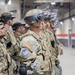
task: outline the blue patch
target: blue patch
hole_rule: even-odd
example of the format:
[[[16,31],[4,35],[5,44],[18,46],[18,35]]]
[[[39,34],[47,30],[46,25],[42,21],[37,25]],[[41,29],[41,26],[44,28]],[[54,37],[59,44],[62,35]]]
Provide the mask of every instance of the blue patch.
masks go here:
[[[28,56],[29,54],[29,50],[26,48],[25,47],[22,51],[22,56]]]

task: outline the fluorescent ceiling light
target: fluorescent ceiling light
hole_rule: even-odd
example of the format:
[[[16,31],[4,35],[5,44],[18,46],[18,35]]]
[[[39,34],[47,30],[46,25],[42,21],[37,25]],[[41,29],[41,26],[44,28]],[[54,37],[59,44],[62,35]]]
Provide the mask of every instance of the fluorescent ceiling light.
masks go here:
[[[55,2],[51,2],[51,5],[55,5],[56,3]]]
[[[49,3],[54,2],[75,2],[75,0],[34,0],[34,3],[46,3],[51,2]]]
[[[11,0],[9,0],[8,3],[8,5],[11,5]]]

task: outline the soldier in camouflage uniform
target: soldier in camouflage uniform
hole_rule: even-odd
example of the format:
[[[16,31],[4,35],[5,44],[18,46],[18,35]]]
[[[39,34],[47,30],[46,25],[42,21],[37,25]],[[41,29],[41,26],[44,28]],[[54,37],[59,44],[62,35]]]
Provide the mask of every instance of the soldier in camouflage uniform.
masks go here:
[[[6,46],[4,40],[5,32],[6,32],[3,25],[1,23],[0,25],[0,75],[9,75],[9,69],[11,61],[9,54],[8,52],[7,54]]]
[[[56,32],[55,28],[52,28],[51,31],[53,32],[55,40],[55,50],[56,54],[55,67],[55,75],[62,75],[62,69],[60,65],[60,60],[59,62],[58,56],[63,54],[63,51],[61,46],[56,37],[55,31]],[[53,22],[52,23],[53,25]]]
[[[62,47],[58,40],[57,41],[56,33],[55,35],[56,31],[55,27],[53,28],[51,28],[51,30],[54,35],[56,45],[57,57],[59,56],[57,55],[62,55],[63,53]],[[52,23],[53,25],[53,22]]]
[[[53,70],[51,75],[55,75],[55,63],[56,57],[55,46],[55,42],[53,41],[55,41],[53,33],[50,31],[50,22],[49,24],[51,17],[50,19],[50,15],[47,15],[45,18],[46,27],[46,31],[49,33],[50,37],[49,39],[50,39],[51,46],[51,50],[52,62],[52,68]]]
[[[58,55],[60,54],[61,56],[62,52],[62,51],[60,47],[57,42],[54,29],[55,29],[54,26],[54,22],[49,19],[47,19],[48,32],[51,33],[52,37],[53,36],[51,40],[53,41],[51,41],[52,45],[52,53],[54,60],[55,65],[54,63],[55,70],[54,68],[55,74],[55,75],[59,75],[57,74],[61,75],[61,67],[59,66],[60,68],[60,72],[57,73],[56,70],[56,65],[60,65],[58,64],[60,63],[58,59]],[[54,42],[54,46],[53,44]],[[52,75],[54,75],[53,73]]]
[[[5,36],[6,40],[6,43],[8,51],[9,52],[11,57],[13,56],[15,51],[13,50],[16,50],[11,47],[16,45],[16,39],[13,32],[12,28],[13,20],[15,17],[10,14],[11,13],[6,12],[2,14],[1,17],[2,21],[4,24],[4,26],[6,30],[6,38]]]
[[[49,47],[50,43],[48,46],[48,39],[46,39],[46,35],[44,35],[41,31],[40,27],[41,23],[38,17],[38,13],[36,13],[42,10],[37,9],[39,10],[35,9],[32,9],[34,10],[29,10],[31,11],[27,12],[24,19],[26,23],[30,25],[30,30],[28,30],[28,31],[24,36],[23,34],[23,38],[20,44],[21,50],[19,55],[23,64],[26,64],[26,66],[30,65],[33,71],[33,74],[31,75],[36,75],[35,73],[37,73],[37,75],[40,75],[38,74],[42,75],[40,74],[45,75],[51,75],[51,67],[50,69],[51,63],[50,65],[51,61],[50,59],[51,55],[51,54],[49,50],[48,49],[50,46]]]
[[[28,28],[25,26],[26,24],[18,22],[17,22],[13,24],[12,27],[17,41],[18,49],[19,50],[20,50],[20,46],[21,36],[25,34],[27,32]],[[20,63],[18,55],[19,52],[18,51],[16,58],[16,62],[19,68],[20,64]]]
[[[41,16],[43,15],[40,16],[45,20],[41,20],[42,22],[42,26],[44,26],[40,28],[42,28],[42,31],[45,35],[47,39],[48,37],[47,41],[48,39],[47,43],[51,45],[48,47],[51,52],[51,56],[52,66],[52,71],[51,75],[55,75],[55,63],[56,55],[54,47],[54,37],[53,33],[49,30],[50,26],[49,22],[50,20],[50,15],[46,14],[45,15]],[[48,20],[49,20],[49,21],[48,22]],[[47,46],[48,46],[48,45],[47,44]]]
[[[11,26],[13,22],[13,20],[15,17],[10,14],[11,13],[6,12],[2,14],[1,15],[1,20],[3,23],[6,30],[6,36],[4,37],[6,45],[7,51],[10,55],[12,59],[12,62],[10,67],[9,70],[11,75],[13,75],[13,70],[16,66],[16,62],[13,60],[15,57],[14,56],[18,50],[17,49],[17,45],[16,38],[15,37]]]

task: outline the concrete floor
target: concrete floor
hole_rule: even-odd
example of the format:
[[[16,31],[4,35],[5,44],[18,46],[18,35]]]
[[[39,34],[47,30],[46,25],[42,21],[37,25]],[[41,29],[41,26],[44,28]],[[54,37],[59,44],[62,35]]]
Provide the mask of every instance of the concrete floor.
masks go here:
[[[59,55],[60,63],[60,64],[62,68],[62,75],[75,75],[75,49],[63,47],[63,50],[64,54],[60,56]]]

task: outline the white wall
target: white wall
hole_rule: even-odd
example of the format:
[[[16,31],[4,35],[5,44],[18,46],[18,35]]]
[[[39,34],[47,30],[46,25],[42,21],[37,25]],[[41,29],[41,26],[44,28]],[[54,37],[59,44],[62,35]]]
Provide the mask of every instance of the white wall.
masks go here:
[[[72,33],[75,33],[75,21],[72,21]]]
[[[61,33],[65,34],[68,34],[68,30],[71,29],[73,34],[74,32],[75,34],[75,22],[71,20],[73,19],[69,18],[67,19],[63,21],[62,20],[63,24],[62,26],[61,24],[57,30],[57,34],[61,34],[59,33],[63,34]],[[71,11],[71,15],[74,14],[75,14],[75,9]],[[69,13],[66,13],[64,16],[64,18],[69,16]]]
[[[63,22],[63,25],[60,24],[59,28],[57,30],[56,34],[60,36],[57,36],[58,39],[62,39],[60,40],[65,42],[64,43],[70,47],[73,45],[75,46],[75,21],[72,21],[72,18],[69,18],[67,19],[61,22]],[[71,15],[75,14],[75,9],[71,11]],[[64,16],[64,18],[68,17],[69,15],[69,13],[66,13]],[[62,36],[58,34],[63,34],[63,36]],[[72,31],[69,31],[70,30]],[[70,36],[70,34],[71,34],[71,35]],[[63,39],[65,40],[62,40]]]

